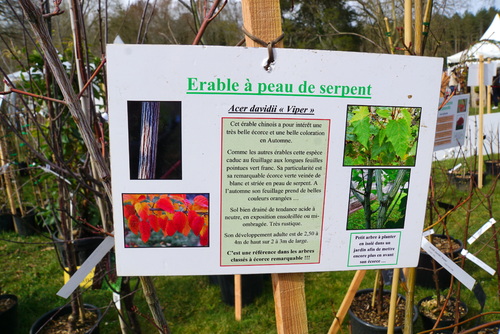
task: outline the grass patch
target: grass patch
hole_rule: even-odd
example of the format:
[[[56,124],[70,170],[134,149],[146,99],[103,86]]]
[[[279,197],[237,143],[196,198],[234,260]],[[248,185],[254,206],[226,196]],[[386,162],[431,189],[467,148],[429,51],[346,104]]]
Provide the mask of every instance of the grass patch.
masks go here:
[[[469,110],[469,115],[472,116],[479,115],[479,107],[470,107]],[[491,113],[495,113],[500,112],[500,109],[493,109],[492,108]],[[487,111],[486,104],[485,104],[483,113],[484,112],[486,115]]]

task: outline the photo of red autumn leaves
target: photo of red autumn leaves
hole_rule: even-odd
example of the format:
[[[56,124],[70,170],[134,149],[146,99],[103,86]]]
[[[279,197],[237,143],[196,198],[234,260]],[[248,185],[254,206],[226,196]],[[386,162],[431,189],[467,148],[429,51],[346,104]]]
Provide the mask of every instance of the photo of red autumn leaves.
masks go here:
[[[209,222],[209,194],[122,194],[122,200],[123,204],[125,247],[198,247],[208,246],[209,242],[208,234]]]

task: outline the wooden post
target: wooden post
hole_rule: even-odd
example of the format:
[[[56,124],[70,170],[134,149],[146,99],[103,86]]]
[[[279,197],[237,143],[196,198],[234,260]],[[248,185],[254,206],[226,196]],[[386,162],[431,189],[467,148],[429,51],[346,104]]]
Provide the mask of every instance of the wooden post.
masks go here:
[[[279,334],[296,334],[308,332],[307,323],[307,317],[305,297],[305,286],[303,273],[295,273],[291,274],[272,274],[277,330]],[[243,25],[248,32],[254,36],[266,42],[270,42],[274,40],[282,34],[281,12],[280,5],[278,0],[242,0],[242,9]],[[256,47],[261,46],[246,36],[246,45],[249,47]],[[283,47],[283,43],[281,42],[274,47]]]
[[[479,112],[478,138],[477,146],[478,148],[478,187],[480,190],[483,186],[483,166],[484,162],[483,151],[483,129],[484,107],[485,92],[484,79],[484,56],[480,54],[479,59]]]
[[[391,292],[390,304],[388,324],[388,329],[387,333],[390,334],[394,334],[395,318],[397,306],[398,294],[398,289],[400,273],[400,269],[398,268],[394,268],[393,271],[392,287]]]
[[[234,299],[235,307],[235,320],[237,321],[241,321],[242,305],[242,290],[241,279],[241,275],[234,275],[234,295],[235,301]]]
[[[297,334],[308,333],[305,294],[304,273],[291,273],[289,274],[272,274],[273,289],[274,295],[276,319],[277,331],[280,334]]]
[[[243,25],[248,32],[266,42],[274,40],[282,34],[282,28],[280,4],[278,0],[242,0],[242,9]],[[251,47],[262,47],[260,45],[245,35],[246,46]],[[279,42],[275,47],[283,47],[283,42]]]
[[[415,286],[416,272],[416,268],[414,267],[412,268],[407,268],[408,270],[404,270],[407,284],[406,283],[407,289],[406,295],[405,314],[404,334],[413,334],[413,311]]]
[[[334,334],[338,332],[350,306],[355,295],[366,273],[366,270],[358,270],[355,275],[343,300],[334,320],[327,334]]]
[[[422,8],[422,0],[414,0],[415,2],[415,41],[414,45],[415,54],[420,56],[423,55],[422,48],[423,25]]]
[[[412,40],[412,0],[405,0],[404,7],[404,34],[405,52],[406,56],[411,54]]]

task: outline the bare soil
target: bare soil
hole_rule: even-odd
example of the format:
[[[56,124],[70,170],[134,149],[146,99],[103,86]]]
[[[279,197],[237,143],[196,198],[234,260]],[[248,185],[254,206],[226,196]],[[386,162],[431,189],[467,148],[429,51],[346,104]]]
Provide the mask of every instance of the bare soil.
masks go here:
[[[14,299],[6,298],[4,299],[0,299],[0,313],[4,312],[8,310],[16,304],[16,302]]]
[[[59,316],[49,321],[40,332],[40,334],[84,334],[88,331],[93,328],[97,321],[97,314],[93,312],[89,311],[85,311],[85,321],[77,324],[77,328],[73,331],[70,332],[68,328],[68,319],[71,314],[67,314]]]
[[[498,334],[500,330],[500,327],[495,327],[493,328],[488,328],[482,329],[478,331],[477,330],[477,334]]]
[[[432,236],[432,244],[442,252],[446,254],[448,254],[452,253],[457,250],[461,249],[461,244],[452,239],[451,238],[449,239],[445,236]]]
[[[440,312],[445,300],[445,296],[441,296],[441,301],[440,305],[437,304],[437,300],[436,298],[425,301],[421,303],[419,311],[428,317],[435,320],[439,316]],[[442,315],[441,320],[454,320],[456,307],[456,301],[451,299],[446,302],[445,309]],[[465,308],[459,304],[459,314],[460,314],[459,318],[463,317],[466,313]]]
[[[381,311],[380,315],[377,311],[377,307],[372,307],[371,305],[373,292],[369,292],[367,293],[361,294],[355,297],[351,305],[351,310],[356,316],[364,321],[377,326],[388,327],[388,322],[390,303],[390,294],[386,293],[383,294],[383,298]],[[405,314],[405,299],[399,298],[397,306],[395,321],[395,326],[401,326],[404,324]]]

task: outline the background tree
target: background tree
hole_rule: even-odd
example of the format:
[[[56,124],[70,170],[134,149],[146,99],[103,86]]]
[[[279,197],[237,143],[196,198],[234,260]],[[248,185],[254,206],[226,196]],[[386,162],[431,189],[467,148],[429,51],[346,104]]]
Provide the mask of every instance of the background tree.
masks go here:
[[[466,5],[463,1],[453,0],[435,0],[432,12],[432,16],[425,55],[445,57],[460,51],[478,41],[493,19],[497,11],[493,8],[480,10],[475,14],[465,11]],[[404,48],[402,41],[402,35],[404,0],[354,0],[349,2],[355,12],[360,23],[359,31],[364,37],[361,41],[359,51],[389,53],[391,48],[388,43],[387,32],[384,18],[387,18],[390,32],[395,48]],[[424,0],[423,5],[428,3]]]
[[[358,50],[360,42],[358,25],[356,14],[352,8],[347,5],[347,1],[342,0],[336,1],[321,0],[303,1],[284,0],[280,2],[283,13],[283,28],[285,35],[285,43],[287,47],[311,49],[337,50],[350,51]]]
[[[153,2],[148,0],[140,0],[126,7],[120,6],[110,15],[109,28],[110,43],[117,35],[126,43],[165,44],[191,44],[195,37],[199,26],[204,14],[204,1],[184,1],[158,0]],[[212,22],[209,29],[203,36],[202,44],[223,45],[236,45],[243,35],[239,27],[240,2],[229,1],[225,8]],[[139,29],[143,30],[138,34]]]

